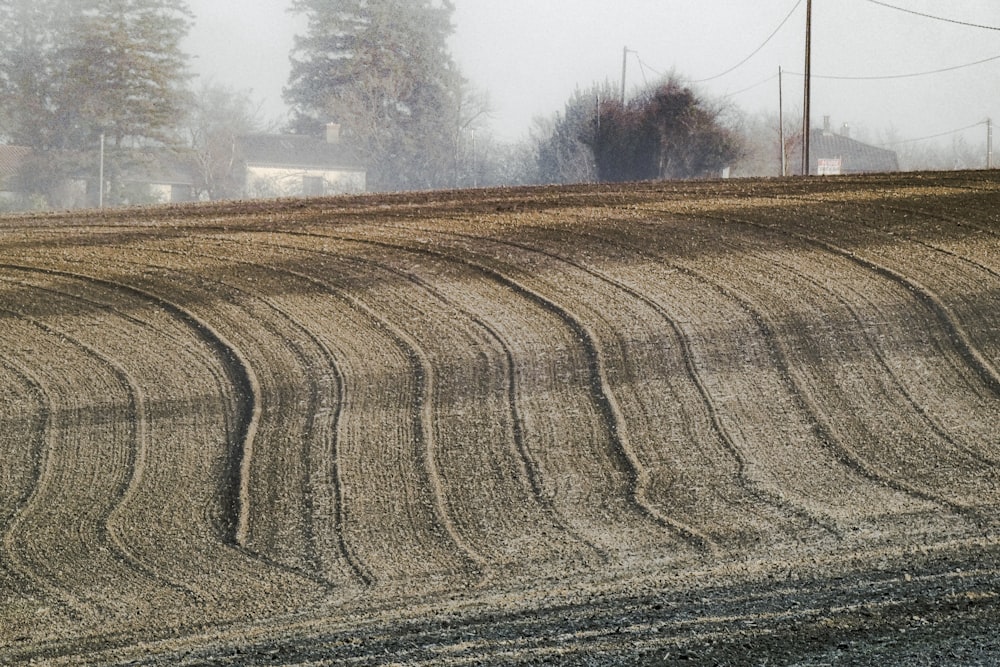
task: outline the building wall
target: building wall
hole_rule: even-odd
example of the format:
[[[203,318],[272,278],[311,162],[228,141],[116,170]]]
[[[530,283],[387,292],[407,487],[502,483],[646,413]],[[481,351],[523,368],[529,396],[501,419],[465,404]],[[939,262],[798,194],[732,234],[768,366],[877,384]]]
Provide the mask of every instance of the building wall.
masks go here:
[[[194,191],[192,185],[178,184],[150,183],[125,183],[126,190],[125,195],[126,203],[141,205],[146,204],[157,204],[180,203],[195,201]]]
[[[366,191],[366,172],[362,170],[334,170],[274,168],[247,166],[245,196],[251,198],[300,197],[307,193],[307,182],[313,190],[309,194],[337,194],[360,193]],[[322,193],[316,192],[315,188],[321,179]]]

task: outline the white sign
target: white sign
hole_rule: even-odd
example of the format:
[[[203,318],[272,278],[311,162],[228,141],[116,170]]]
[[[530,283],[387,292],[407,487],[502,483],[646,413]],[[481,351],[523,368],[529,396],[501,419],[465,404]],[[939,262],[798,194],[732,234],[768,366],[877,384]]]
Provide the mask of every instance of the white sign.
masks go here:
[[[842,158],[825,159],[821,158],[818,161],[818,165],[817,174],[821,176],[834,176],[842,174]]]

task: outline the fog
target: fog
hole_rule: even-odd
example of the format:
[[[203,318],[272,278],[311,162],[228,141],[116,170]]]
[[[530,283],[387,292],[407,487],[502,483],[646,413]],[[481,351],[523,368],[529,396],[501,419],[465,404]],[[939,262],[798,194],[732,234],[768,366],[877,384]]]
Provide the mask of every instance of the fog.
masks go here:
[[[786,114],[801,110],[806,0],[761,0],[751,3],[722,0],[673,1],[661,0],[455,0],[455,34],[451,42],[453,56],[472,85],[489,93],[493,105],[492,129],[499,138],[514,140],[525,137],[535,116],[552,116],[576,88],[607,80],[617,84],[621,77],[623,48],[628,46],[627,87],[633,89],[672,71],[695,82],[707,95],[726,96],[747,112],[778,111],[778,67],[785,69],[784,92]],[[829,115],[836,127],[849,123],[860,136],[874,141],[892,127],[900,139],[916,139],[949,132],[1000,115],[1000,60],[932,75],[873,80],[840,80],[821,77],[879,77],[917,74],[1000,57],[1000,33],[905,13],[867,0],[813,0],[813,126]],[[293,35],[302,28],[283,3],[264,0],[188,0],[197,20],[187,44],[197,75],[241,89],[252,89],[269,119],[287,116],[281,91],[287,80]],[[958,21],[1000,28],[1000,3],[990,0],[942,3],[931,0],[889,0],[887,4]],[[985,125],[956,134],[974,144],[985,143]],[[789,21],[745,64],[719,77],[761,46],[791,11]],[[952,134],[935,141],[952,141]]]

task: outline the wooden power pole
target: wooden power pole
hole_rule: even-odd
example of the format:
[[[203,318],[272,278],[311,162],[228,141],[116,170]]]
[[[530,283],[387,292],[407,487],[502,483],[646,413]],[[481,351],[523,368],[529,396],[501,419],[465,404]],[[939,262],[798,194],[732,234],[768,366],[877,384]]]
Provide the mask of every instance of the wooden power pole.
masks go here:
[[[802,174],[806,176],[810,175],[810,110],[811,92],[810,88],[811,80],[811,34],[812,12],[812,0],[807,0],[806,21],[805,54],[804,87],[803,118]]]
[[[787,176],[787,158],[785,148],[785,142],[783,118],[783,88],[782,84],[783,76],[783,71],[781,66],[779,66],[778,76],[779,86],[779,112],[778,116],[779,124],[779,137],[781,177]]]
[[[626,79],[627,61],[627,57],[629,50],[626,45],[623,50],[622,72],[621,81],[621,95],[620,99],[622,105],[624,108],[626,95]]]
[[[988,118],[986,122],[987,124],[987,169],[993,169],[994,165],[993,156],[993,128],[992,119]]]

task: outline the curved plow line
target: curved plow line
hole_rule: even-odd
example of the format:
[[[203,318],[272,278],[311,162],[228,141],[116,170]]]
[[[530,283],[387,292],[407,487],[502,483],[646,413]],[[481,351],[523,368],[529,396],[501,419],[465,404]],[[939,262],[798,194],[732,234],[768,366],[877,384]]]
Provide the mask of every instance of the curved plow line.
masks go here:
[[[149,445],[147,400],[143,391],[131,379],[126,369],[119,363],[78,340],[41,323],[31,321],[42,330],[71,341],[78,347],[111,369],[113,374],[120,384],[126,388],[129,400],[127,421],[133,425],[132,435],[135,445],[127,464],[131,472],[128,483],[117,493],[115,503],[100,520],[101,531],[108,542],[114,545],[120,561],[148,578],[189,597],[196,599],[204,599],[205,593],[196,591],[184,582],[174,581],[149,568],[130,550],[123,537],[123,528],[117,525],[116,517],[120,515],[130,498],[134,497],[145,473]],[[19,284],[44,292],[49,292],[90,305],[107,312],[112,312],[124,319],[143,326],[144,322],[99,302],[70,293],[23,282]],[[42,269],[21,269],[25,272],[53,275],[50,271]],[[93,282],[89,278],[77,276],[76,281]]]
[[[972,508],[954,502],[931,491],[899,479],[878,467],[867,463],[861,455],[845,443],[846,439],[843,434],[828,417],[807,387],[808,383],[789,361],[791,355],[779,337],[775,335],[765,316],[754,308],[751,301],[744,301],[742,297],[730,293],[730,297],[738,301],[745,308],[752,312],[765,334],[782,374],[787,377],[794,394],[798,396],[807,412],[813,416],[817,426],[817,434],[821,442],[830,448],[835,457],[850,469],[862,476],[919,500],[930,502],[960,515],[967,515]],[[698,216],[698,220],[710,219],[724,223],[732,223],[733,219]],[[749,221],[737,221],[741,224],[746,224],[767,230],[771,228]]]
[[[827,250],[895,283],[908,291],[933,314],[948,334],[956,350],[992,392],[1000,398],[1000,374],[990,361],[986,359],[970,340],[963,326],[947,305],[932,291],[917,281],[902,274],[872,259],[867,258],[827,241],[799,233],[783,232]],[[742,221],[746,224],[758,226],[756,222]],[[855,224],[850,220],[841,220],[849,224]]]
[[[952,445],[955,449],[963,452],[980,463],[993,466],[996,462],[957,442],[937,420],[920,405],[905,386],[901,378],[893,372],[881,348],[869,335],[865,334],[864,338],[878,363],[897,390],[910,406],[942,440]],[[850,301],[826,287],[822,282],[804,273],[795,266],[768,256],[760,256],[757,251],[746,250],[745,253],[754,255],[761,261],[778,266],[812,284],[821,290],[828,292],[849,311],[856,322],[863,324],[862,319]],[[706,218],[725,223],[734,222],[757,227],[766,232],[773,232],[772,228],[755,223],[736,219],[713,218],[706,216]],[[730,247],[739,250],[739,247],[729,243]],[[846,464],[845,459],[838,457]],[[858,297],[865,298],[860,293]]]
[[[33,501],[40,491],[42,481],[51,474],[47,472],[50,465],[51,437],[45,435],[51,432],[52,415],[50,407],[51,399],[43,384],[26,370],[25,375],[45,399],[38,442],[35,470],[35,480],[30,491],[21,498],[9,522],[5,525],[0,542],[0,547],[6,556],[4,566],[17,577],[31,583],[41,592],[54,600],[60,600],[70,611],[71,618],[78,621],[82,619],[86,605],[75,596],[55,586],[50,586],[46,580],[35,576],[31,567],[21,561],[16,548],[13,535],[23,521],[23,512]],[[0,308],[4,312],[20,318],[19,314],[6,308]],[[37,323],[29,321],[31,325],[38,327]]]
[[[420,406],[415,415],[414,428],[423,447],[423,461],[428,477],[427,481],[435,497],[434,505],[436,517],[458,549],[475,565],[475,569],[481,573],[488,567],[486,561],[466,544],[450,517],[446,505],[434,454],[433,419],[433,405],[427,397],[433,394],[433,367],[413,338],[383,318],[372,308],[356,297],[337,293],[328,282],[287,269],[281,269],[284,273],[295,276],[323,289],[328,294],[338,298],[373,322],[389,336],[403,352],[411,366],[417,384],[416,399]],[[365,578],[374,582],[372,574],[362,573]],[[234,261],[227,257],[226,261]]]
[[[779,509],[785,510],[809,523],[820,527],[835,535],[839,532],[834,525],[804,508],[795,506],[776,493],[760,487],[746,473],[748,459],[736,444],[721,418],[721,412],[705,383],[695,363],[695,357],[691,340],[689,335],[680,324],[673,319],[660,304],[644,296],[634,289],[605,275],[580,267],[648,305],[664,319],[675,333],[680,343],[686,371],[706,408],[713,429],[737,464],[737,474],[742,486],[751,494]],[[685,268],[675,266],[674,268],[702,282],[713,285],[723,296],[736,302],[757,321],[756,313],[748,308],[747,304],[727,292],[724,288]],[[770,336],[771,332],[764,328],[764,336]],[[576,265],[568,260],[563,261]]]
[[[415,340],[362,301],[352,295],[340,295],[341,298],[378,325],[403,352],[409,362],[416,385],[416,412],[413,425],[420,447],[428,483],[434,496],[433,508],[436,518],[463,556],[474,565],[474,570],[483,576],[489,564],[464,541],[450,516],[444,497],[444,492],[436,462],[433,429],[433,405],[429,398],[434,392],[433,367]],[[333,293],[332,285],[325,284],[325,288],[329,293]],[[318,285],[323,282],[313,278]]]
[[[344,527],[347,522],[346,497],[339,459],[338,437],[334,436],[330,441],[331,455],[331,469],[330,477],[334,492],[334,531],[338,550],[355,576],[364,585],[371,588],[375,583],[375,578],[348,546],[344,533]],[[319,350],[327,366],[332,372],[337,389],[338,401],[332,416],[332,430],[335,434],[339,432],[341,415],[345,401],[344,396],[345,381],[334,355],[326,344],[271,299],[260,297],[262,301],[285,318]],[[317,549],[313,515],[313,503],[310,499],[305,502],[311,514],[305,518],[310,545],[309,549],[314,565],[321,573],[323,569]],[[311,410],[309,418],[309,432],[315,431],[317,418],[316,410]],[[304,455],[307,470],[312,470],[312,457],[308,452]],[[305,484],[311,490],[317,485],[309,474]],[[325,583],[332,584],[336,582],[324,578]]]
[[[357,579],[364,585],[370,587],[376,583],[375,578],[348,546],[344,534],[344,526],[347,522],[346,496],[340,470],[337,438],[333,437],[331,444],[331,472],[330,477],[335,496],[334,529],[338,550]],[[338,389],[338,401],[332,417],[334,433],[338,432],[343,403],[344,379],[333,353],[318,337],[270,298],[255,297],[278,313],[315,346],[331,370]],[[309,546],[310,558],[318,573],[324,571],[316,545],[315,524],[312,513],[314,509],[311,497],[312,490],[317,485],[310,472],[306,480],[306,485],[310,490],[310,498],[306,499],[305,504],[310,513],[304,518]],[[308,434],[316,429],[317,411],[309,410]],[[308,451],[303,454],[306,469],[312,471],[312,457]],[[311,403],[316,404],[316,390],[311,388]],[[336,582],[320,576],[321,581],[328,586]],[[296,571],[314,580],[316,574]],[[296,351],[300,361],[305,361],[305,356]],[[260,265],[239,261],[255,267]],[[199,253],[203,258],[210,256]],[[237,288],[227,285],[231,289]]]
[[[15,517],[21,510],[32,493],[30,489],[36,486],[41,473],[43,454],[45,448],[44,440],[45,425],[49,423],[51,418],[50,398],[36,377],[30,372],[30,368],[23,367],[9,358],[1,358],[0,364],[29,388],[37,401],[39,407],[37,415],[34,415],[34,421],[38,427],[33,429],[33,439],[36,443],[30,447],[31,451],[29,457],[32,463],[30,476],[32,480],[25,485],[26,489],[20,496],[13,501],[10,518]],[[4,308],[2,312],[18,315]],[[7,522],[3,521],[0,525]]]
[[[866,479],[882,484],[921,500],[934,502],[949,509],[953,509],[947,501],[929,496],[928,492],[910,487],[902,482],[897,483],[892,477],[869,468],[853,450],[843,444],[842,438],[836,435],[820,407],[812,397],[807,388],[808,384],[793,368],[789,361],[790,355],[778,336],[775,335],[768,320],[750,301],[693,268],[671,263],[672,268],[712,287],[726,298],[731,300],[751,316],[760,329],[778,371],[787,384],[792,396],[797,397],[803,410],[816,422],[819,439],[833,454],[835,459]],[[771,498],[771,502],[834,534],[839,534],[839,530],[825,519],[815,516],[807,510],[790,504],[779,496],[760,490],[762,494]],[[663,257],[652,254],[634,244],[630,244],[634,251],[652,260],[663,262],[668,261]],[[707,216],[677,215],[703,221]],[[738,451],[733,451],[739,462],[743,460]],[[706,218],[726,222],[725,218]],[[583,232],[571,232],[579,235]],[[724,429],[720,422],[719,427]]]
[[[433,430],[434,416],[433,404],[430,398],[434,393],[434,380],[433,367],[424,352],[413,338],[385,320],[380,320],[387,325],[386,331],[404,349],[414,368],[417,385],[417,399],[420,403],[419,418],[419,432],[424,445],[423,452],[424,463],[434,495],[435,512],[451,538],[463,553],[474,563],[479,574],[485,578],[489,568],[487,561],[468,545],[460,534],[451,517],[445,499],[445,493],[437,465]]]
[[[311,276],[288,269],[271,269],[299,278],[321,288],[329,295],[335,296],[352,308],[363,314],[380,328],[386,331],[391,339],[401,348],[414,371],[414,377],[417,381],[417,400],[423,407],[417,411],[415,426],[420,439],[428,449],[432,449],[434,444],[428,444],[428,439],[432,439],[428,415],[424,414],[429,408],[426,396],[433,390],[425,385],[425,378],[429,376],[429,362],[418,352],[412,339],[402,340],[400,331],[390,325],[368,306],[353,298],[335,293],[329,284]],[[459,549],[482,571],[486,562],[461,540],[446,510],[436,467],[431,460],[434,456],[426,450],[422,458],[428,475],[428,483],[435,495],[435,509],[442,526]],[[338,466],[335,483],[338,487],[339,508],[335,522],[338,542],[343,547],[345,557],[359,578],[365,585],[372,586],[378,582],[376,578],[348,549],[343,533],[343,527],[347,522],[345,506],[346,500]],[[314,335],[303,329],[311,339],[319,344],[333,364],[333,356],[327,347],[315,339]],[[229,261],[256,267],[261,265],[225,257]],[[199,253],[203,257],[214,259],[224,259],[216,256]],[[343,377],[337,372],[337,378],[342,387]],[[176,251],[157,250],[158,252],[171,253]],[[192,253],[182,253],[187,257]]]
[[[332,354],[326,346],[289,314],[268,299],[250,296],[251,299],[258,299],[286,319],[294,328],[303,333],[319,348],[333,370],[342,396],[342,384],[343,380]],[[333,582],[314,573],[302,570],[273,560],[249,548],[244,544],[238,544],[243,554],[280,569],[305,577],[325,587],[329,587]],[[349,565],[365,585],[374,584],[374,578],[347,549],[342,535],[338,534],[338,538],[344,550],[343,554]],[[160,248],[144,249],[148,252],[185,257],[198,256],[216,260],[222,259],[251,266],[258,265],[228,257],[223,258],[203,253],[184,252]],[[337,525],[342,525],[343,484],[338,467],[334,463],[335,475],[339,503]],[[212,280],[216,284],[221,285],[230,290],[246,294],[246,292],[228,283]],[[249,535],[249,494],[246,501],[240,505],[245,508],[247,520],[247,539]],[[179,273],[172,265],[154,265],[159,269]],[[241,487],[250,483],[242,481],[249,479],[249,473],[243,473],[241,477]],[[149,295],[159,304],[165,303],[160,297]],[[202,276],[196,276],[201,283],[209,282]],[[145,262],[142,267],[155,266]],[[253,369],[248,363],[247,368]],[[338,418],[340,408],[338,404]]]
[[[234,497],[225,498],[223,512],[227,511],[224,539],[229,544],[242,547],[246,537],[247,521],[248,483],[246,475],[249,465],[260,415],[259,386],[253,371],[241,353],[207,323],[192,313],[165,299],[135,287],[91,276],[54,269],[47,269],[4,264],[0,268],[50,275],[84,281],[110,289],[130,294],[142,300],[156,304],[195,331],[216,354],[223,365],[234,389],[234,397],[237,404],[235,429],[236,433],[232,440],[232,445],[236,455],[227,463],[227,480]]]
[[[868,478],[918,499],[931,502],[960,515],[969,516],[977,521],[981,520],[980,513],[974,508],[951,500],[921,487],[899,479],[875,466],[866,463],[859,453],[847,445],[832,421],[828,419],[806,388],[807,382],[791,369],[787,362],[788,355],[780,341],[772,336],[776,346],[781,348],[781,355],[785,359],[783,363],[799,394],[816,419],[824,442],[833,443],[839,459],[851,468]],[[782,231],[784,233],[822,248],[838,256],[845,257],[851,261],[877,273],[876,265],[853,255],[854,254],[827,242],[801,234]],[[716,221],[726,223],[735,222],[769,230],[773,229],[751,221],[716,218]],[[906,283],[906,279],[901,277],[902,282],[895,281],[914,292]]]
[[[508,404],[512,419],[512,428],[516,453],[521,469],[529,483],[533,497],[554,522],[572,538],[595,552],[603,562],[607,563],[610,559],[605,551],[579,534],[564,522],[544,489],[541,468],[525,442],[524,437],[523,418],[518,407],[516,382],[514,378],[515,356],[505,339],[496,329],[477,315],[448,297],[417,275],[380,262],[365,260],[365,264],[378,266],[385,271],[400,276],[417,285],[453,310],[464,313],[472,322],[484,330],[497,344],[503,352],[505,361],[504,379]],[[424,249],[376,241],[321,235],[305,232],[283,231],[284,235],[295,237],[334,239],[357,244],[391,249],[418,255],[433,256],[440,259],[445,256]],[[358,259],[326,251],[290,246],[269,242],[268,246],[289,250],[354,261]],[[297,276],[312,279],[296,273]]]
[[[433,506],[437,521],[444,527],[450,539],[482,577],[488,569],[488,562],[467,544],[456,527],[449,513],[436,461],[433,428],[433,404],[430,399],[434,391],[434,373],[432,365],[415,340],[396,326],[379,315],[375,310],[353,295],[342,295],[341,298],[382,328],[403,352],[409,361],[416,384],[416,400],[418,408],[413,425],[422,449],[422,459],[434,500]],[[324,289],[333,294],[332,285],[326,284]]]
[[[302,330],[322,353],[328,367],[332,370],[337,389],[338,402],[333,414],[332,431],[334,435],[331,442],[331,477],[334,490],[335,502],[334,530],[338,548],[350,568],[363,585],[370,587],[375,584],[375,578],[352,551],[347,543],[345,536],[345,526],[348,520],[346,508],[346,493],[341,471],[338,434],[340,430],[340,420],[345,404],[345,379],[333,353],[328,346],[303,326]],[[311,418],[315,420],[315,415]]]
[[[1000,396],[1000,374],[988,359],[984,357],[970,340],[959,320],[935,293],[918,282],[872,259],[868,259],[834,244],[805,234],[785,232],[790,235],[807,241],[845,258],[901,286],[909,291],[932,312],[950,335],[952,341],[960,355],[976,372],[980,378],[996,395]],[[825,217],[859,227],[857,220],[828,215]],[[928,247],[944,254],[956,256],[952,253],[935,247],[929,244],[910,238],[911,242]],[[981,228],[962,221],[960,222],[995,236],[996,232],[989,228]],[[939,217],[917,211],[912,213],[936,219]],[[760,226],[756,223],[744,221],[748,224]],[[986,269],[992,275],[996,275],[994,271]]]
[[[126,457],[126,465],[130,469],[129,482],[121,484],[112,495],[113,505],[97,519],[97,534],[101,541],[112,546],[113,559],[144,576],[186,594],[192,595],[191,591],[165,579],[147,568],[136,558],[108,525],[116,510],[125,499],[129,488],[141,474],[136,470],[136,453]],[[126,372],[120,365],[78,340],[43,323],[21,316],[41,330],[71,343],[110,368],[117,381],[125,388],[129,398],[127,422],[134,425],[131,438],[137,442],[136,447],[129,449],[130,453],[142,448],[137,439],[142,428],[138,424],[145,419],[139,416],[140,399]],[[10,524],[3,538],[4,549],[21,572],[30,572],[31,568],[20,560],[11,544],[15,532],[24,521],[23,514],[19,514]],[[69,607],[76,609],[94,609],[96,605],[84,602],[77,596],[58,586],[50,586],[34,574],[27,574],[28,578],[45,589],[58,591],[58,596],[69,601]],[[34,502],[37,494],[33,493],[25,504],[25,508]],[[54,290],[43,290],[58,293]]]
[[[787,511],[809,523],[820,527],[834,534],[838,533],[837,529],[826,520],[800,507],[795,506],[777,494],[760,487],[746,475],[747,458],[736,444],[721,419],[720,411],[695,364],[695,357],[690,337],[680,324],[673,319],[661,304],[640,293],[635,289],[601,272],[584,266],[574,261],[543,250],[515,242],[491,240],[496,243],[513,246],[529,252],[537,253],[573,267],[625,293],[649,307],[664,319],[677,336],[684,361],[686,373],[693,383],[699,396],[704,404],[714,431],[737,465],[737,474],[741,485],[748,493],[777,508]],[[701,282],[712,285],[722,295],[738,304],[760,324],[755,311],[745,302],[726,291],[723,287],[692,270],[676,265],[671,265],[677,270]],[[584,237],[592,237],[606,243],[605,238],[571,229],[554,230],[550,228],[538,227],[536,228]],[[635,248],[638,252],[651,259],[649,255]],[[770,330],[764,330],[766,337],[771,335]]]
[[[442,253],[442,257],[465,264],[505,286],[560,319],[576,336],[588,360],[589,388],[592,398],[600,411],[619,464],[629,477],[631,502],[640,513],[659,525],[676,533],[699,550],[712,554],[716,550],[712,540],[696,529],[662,514],[645,497],[645,489],[648,484],[649,474],[635,454],[628,437],[625,422],[607,379],[603,358],[596,337],[591,330],[572,313],[506,275],[468,259]],[[429,254],[440,254],[428,249],[420,249]]]
[[[878,363],[897,390],[910,406],[939,438],[983,465],[992,466],[1000,464],[1000,461],[991,459],[956,441],[942,424],[921,405],[917,401],[904,384],[902,379],[891,368],[882,349],[866,332],[864,338]],[[788,272],[797,274],[803,279],[821,290],[827,291],[849,312],[857,323],[863,325],[864,321],[849,300],[829,289],[817,279],[803,273],[794,265],[764,257],[759,257],[760,260],[776,265]],[[861,300],[865,295],[855,292]]]

